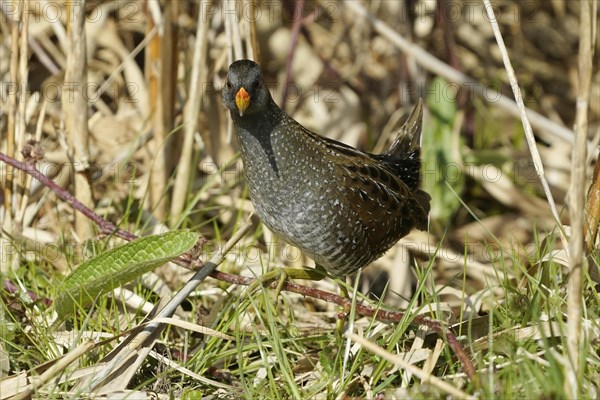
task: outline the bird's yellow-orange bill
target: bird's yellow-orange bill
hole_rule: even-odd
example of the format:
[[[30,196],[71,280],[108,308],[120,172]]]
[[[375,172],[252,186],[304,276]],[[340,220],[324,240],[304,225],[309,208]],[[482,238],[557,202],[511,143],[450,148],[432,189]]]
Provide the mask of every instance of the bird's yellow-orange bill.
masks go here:
[[[235,102],[240,116],[243,116],[244,113],[249,106],[250,104],[250,96],[246,90],[242,87],[238,90],[238,91],[236,95]]]

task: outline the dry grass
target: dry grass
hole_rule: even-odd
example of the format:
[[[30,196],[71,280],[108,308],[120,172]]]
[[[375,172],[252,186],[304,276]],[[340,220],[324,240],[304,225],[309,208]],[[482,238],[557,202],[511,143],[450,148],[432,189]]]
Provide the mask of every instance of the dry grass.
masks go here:
[[[181,321],[141,334],[134,329],[154,306],[166,303],[188,280],[192,273],[170,263],[99,300],[58,328],[50,326],[54,316],[51,301],[60,293],[62,278],[80,262],[123,241],[103,235],[69,205],[40,184],[0,163],[1,217],[0,400],[11,394],[56,398],[87,394],[193,397],[374,398],[451,396],[597,398],[600,378],[600,304],[597,260],[598,174],[592,174],[600,139],[600,74],[598,66],[598,11],[591,2],[541,2],[492,1],[498,30],[489,22],[483,3],[434,2],[236,1],[92,1],[84,5],[15,0],[0,2],[0,72],[3,78],[0,117],[0,152],[20,160],[29,140],[39,142],[28,149],[45,153],[37,168],[105,218],[140,236],[187,227],[205,236],[201,259],[221,260],[219,251],[252,212],[228,115],[219,96],[229,62],[242,57],[255,58],[263,67],[276,101],[307,128],[368,151],[384,149],[417,97],[425,98],[426,111],[423,135],[424,187],[433,197],[430,231],[412,233],[362,273],[358,288],[368,295],[361,302],[378,308],[410,311],[402,321],[389,324],[349,313],[351,340],[340,333],[340,308],[332,303],[284,291],[276,302],[267,289],[255,292],[211,278],[200,283],[174,313]],[[252,231],[233,246],[218,270],[251,277],[273,267],[310,265],[311,261],[281,242],[253,219]],[[418,313],[451,325],[477,369],[478,381],[468,380],[444,337],[410,321]],[[334,281],[296,282],[335,293]],[[512,101],[517,80],[523,103]]]

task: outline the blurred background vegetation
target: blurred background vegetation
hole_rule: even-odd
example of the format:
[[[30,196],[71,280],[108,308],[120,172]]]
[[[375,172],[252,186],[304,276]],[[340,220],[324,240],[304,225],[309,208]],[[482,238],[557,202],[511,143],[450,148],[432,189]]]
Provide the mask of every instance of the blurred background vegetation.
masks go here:
[[[495,356],[508,363],[506,380],[486,386],[487,396],[563,396],[560,354],[562,321],[568,266],[561,230],[570,223],[567,207],[579,80],[580,1],[493,1],[493,7],[528,110],[540,113],[531,119],[536,143],[560,220],[554,217],[536,171],[516,108],[509,104],[514,97],[483,3],[445,0],[371,1],[94,1],[84,3],[3,1],[0,5],[0,73],[2,80],[0,119],[0,151],[22,160],[21,150],[33,139],[43,154],[37,168],[105,218],[138,235],[189,227],[205,236],[202,258],[206,261],[252,211],[227,112],[221,104],[220,92],[229,63],[238,58],[252,58],[261,64],[275,101],[308,129],[367,151],[379,152],[389,144],[418,97],[426,101],[423,134],[423,186],[433,197],[429,232],[413,232],[363,273],[361,291],[395,310],[410,305],[452,325],[464,336],[478,368],[491,368]],[[2,191],[2,314],[7,327],[0,343],[1,376],[28,369],[52,357],[34,345],[57,340],[36,327],[58,290],[62,276],[82,261],[123,241],[101,235],[97,228],[45,188],[0,164]],[[355,373],[377,390],[370,392],[359,382],[341,386],[338,370],[323,363],[340,339],[333,334],[338,308],[328,303],[285,293],[274,320],[285,339],[305,337],[304,326],[327,327],[297,349],[284,340],[290,361],[274,367],[271,354],[219,344],[212,347],[195,337],[171,332],[165,337],[163,353],[189,345],[195,352],[210,351],[210,356],[179,360],[189,368],[240,389],[249,396],[286,390],[286,396],[329,396],[407,393],[417,397],[439,394],[432,387],[415,389],[409,377],[382,365],[371,359],[358,358]],[[239,325],[253,325],[246,340],[269,341],[274,331],[263,319],[263,308],[239,300],[241,289],[211,279],[202,284],[203,296],[192,298],[180,315],[241,336]],[[221,267],[223,271],[251,276],[271,267],[312,265],[297,250],[280,243],[254,218],[254,234],[244,239]],[[593,255],[595,236],[588,233],[591,275],[584,282],[585,321],[591,332],[586,338],[588,370],[580,376],[584,397],[598,395],[599,368],[597,269]],[[597,54],[593,62],[587,132],[586,188],[590,184],[600,136],[600,76]],[[152,273],[153,285],[139,282],[128,288],[151,302],[181,286],[190,273],[170,264]],[[141,310],[120,309],[106,298],[90,331],[119,332],[141,317]],[[173,370],[161,363],[161,373],[142,370],[131,387],[181,395],[186,377],[167,390]],[[443,357],[430,360],[427,371],[465,388],[451,354],[445,348]],[[277,381],[271,369],[291,368],[312,351],[306,380]],[[367,321],[364,329],[381,329],[384,347],[397,328]],[[397,344],[400,354],[414,346],[414,329]],[[498,350],[485,344],[492,334],[506,338]],[[437,350],[423,341],[424,357],[413,360],[419,365]],[[203,394],[219,392],[211,384],[193,381]],[[335,284],[325,281],[313,285],[334,292]],[[540,329],[528,337],[522,330],[531,325]],[[247,372],[238,357],[248,356]],[[326,386],[316,383],[326,375]],[[159,281],[167,292],[156,290]]]

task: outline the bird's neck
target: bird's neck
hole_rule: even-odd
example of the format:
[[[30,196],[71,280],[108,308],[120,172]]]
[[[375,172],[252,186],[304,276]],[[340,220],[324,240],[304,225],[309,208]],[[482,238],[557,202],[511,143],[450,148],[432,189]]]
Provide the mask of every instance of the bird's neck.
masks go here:
[[[232,119],[237,130],[242,130],[252,135],[257,138],[270,135],[273,130],[286,115],[276,104],[270,97],[264,111],[248,114],[241,116],[234,110],[230,111]]]
[[[287,116],[283,111],[278,108],[272,99],[270,99],[271,104],[265,107],[264,111],[253,114],[247,114],[241,117],[235,111],[231,111],[231,117],[235,127],[235,131],[241,147],[242,156],[247,172],[252,173],[252,170],[260,169],[261,173],[270,172],[279,177],[279,167],[275,155],[274,145],[281,134],[277,128]]]

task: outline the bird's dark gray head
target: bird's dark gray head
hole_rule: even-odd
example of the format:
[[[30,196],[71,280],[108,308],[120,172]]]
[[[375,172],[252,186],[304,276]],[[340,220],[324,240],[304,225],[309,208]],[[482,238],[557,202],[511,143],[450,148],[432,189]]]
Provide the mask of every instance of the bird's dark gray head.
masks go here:
[[[237,113],[241,117],[263,111],[270,99],[270,94],[267,87],[264,83],[261,69],[258,64],[250,60],[240,60],[231,64],[228,71],[226,83],[222,93],[224,105],[230,110]]]

